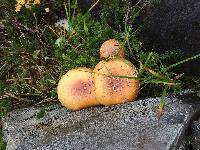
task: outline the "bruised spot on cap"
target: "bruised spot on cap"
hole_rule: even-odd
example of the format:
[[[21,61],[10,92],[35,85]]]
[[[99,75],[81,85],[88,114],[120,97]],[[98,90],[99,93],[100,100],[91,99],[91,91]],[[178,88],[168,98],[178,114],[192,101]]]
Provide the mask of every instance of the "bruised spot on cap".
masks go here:
[[[139,88],[139,81],[133,78],[137,77],[137,71],[135,67],[128,61],[124,59],[120,58],[122,59],[111,59],[107,61],[102,61],[97,64],[94,70],[95,75],[95,84],[96,98],[101,104],[106,105],[110,105],[128,102],[135,100],[138,94]],[[130,77],[134,77],[131,79],[129,78],[125,78],[125,76]],[[115,76],[119,76],[119,77],[117,77]],[[120,77],[120,76],[124,76],[122,77]],[[98,69],[101,68],[100,70]]]
[[[89,81],[84,81],[78,80],[80,81],[76,81],[73,85],[71,91],[72,91],[72,95],[77,96],[86,96],[90,95],[93,89],[92,84],[93,84],[92,82],[88,80]]]
[[[95,94],[95,90],[93,72],[92,70],[93,69],[80,67],[80,68],[73,69],[68,71],[65,75],[63,75],[58,84],[57,90],[58,96],[58,98],[62,105],[71,110],[78,110],[92,106],[100,105],[98,101],[96,101]]]

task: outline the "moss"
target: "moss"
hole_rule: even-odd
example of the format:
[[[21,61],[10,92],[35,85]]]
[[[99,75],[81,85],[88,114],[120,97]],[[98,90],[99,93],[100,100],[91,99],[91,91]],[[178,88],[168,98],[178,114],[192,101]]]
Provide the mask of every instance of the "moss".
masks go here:
[[[8,99],[1,99],[0,104],[0,118],[1,118],[6,115],[6,113],[10,110],[11,104],[10,100]]]
[[[0,150],[6,150],[6,145],[3,139],[2,131],[0,131]]]
[[[10,101],[8,99],[4,99],[2,100],[1,98],[0,103],[0,121],[2,117],[5,116],[10,109],[11,105]],[[3,135],[1,125],[0,123],[0,150],[5,150],[6,148],[6,144],[3,139]]]
[[[45,115],[45,109],[41,109],[36,115],[36,119],[38,119],[38,120],[43,118]]]

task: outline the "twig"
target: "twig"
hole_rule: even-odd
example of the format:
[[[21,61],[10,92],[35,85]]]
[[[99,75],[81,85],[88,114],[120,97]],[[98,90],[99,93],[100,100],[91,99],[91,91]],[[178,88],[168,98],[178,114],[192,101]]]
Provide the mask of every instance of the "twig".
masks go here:
[[[7,79],[6,82],[13,81],[17,80],[15,79]],[[22,78],[25,80],[32,80],[32,78]]]
[[[101,0],[97,0],[90,8],[88,11],[89,13],[100,1]]]
[[[34,100],[29,100],[25,98],[22,98],[13,94],[9,93],[4,93],[6,94],[2,96],[5,96],[3,97],[10,98],[8,97],[13,98],[19,101],[24,101],[29,102]]]
[[[8,98],[9,98],[9,96],[5,94],[5,95],[0,96],[0,100],[2,100]]]
[[[36,26],[36,29],[38,29],[38,25],[36,15],[37,14],[33,13],[34,18],[36,23],[35,22]]]
[[[38,105],[48,102],[57,102],[58,100],[57,99],[47,98],[33,105]]]
[[[136,6],[143,0],[139,0],[135,5]]]

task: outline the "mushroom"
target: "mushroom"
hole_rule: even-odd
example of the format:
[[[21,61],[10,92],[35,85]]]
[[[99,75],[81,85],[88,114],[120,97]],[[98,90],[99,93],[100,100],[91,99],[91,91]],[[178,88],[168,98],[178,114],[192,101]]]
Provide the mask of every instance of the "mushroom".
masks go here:
[[[108,59],[112,58],[116,56],[123,58],[124,58],[125,54],[122,44],[120,44],[120,42],[118,40],[114,39],[110,39],[106,41],[105,41],[100,48],[100,58]]]
[[[139,81],[136,79],[131,77],[137,77],[137,72],[135,67],[128,60],[122,59],[111,59],[107,61],[100,61],[96,66],[94,70],[95,75],[95,84],[96,100],[100,103],[107,106],[110,105],[128,102],[135,100],[138,94],[139,88]]]
[[[95,98],[95,92],[94,79],[92,71],[92,70],[93,69],[80,67],[75,69],[70,70],[64,75],[63,75],[58,84],[57,90],[58,98],[62,105],[71,110],[79,110],[88,107],[98,105],[99,103]]]

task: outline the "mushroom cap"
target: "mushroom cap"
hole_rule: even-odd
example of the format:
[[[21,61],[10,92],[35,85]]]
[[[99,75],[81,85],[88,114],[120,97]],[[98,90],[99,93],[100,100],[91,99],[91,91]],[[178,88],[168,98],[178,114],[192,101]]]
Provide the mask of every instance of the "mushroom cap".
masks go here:
[[[106,41],[105,41],[100,48],[100,58],[104,58],[107,59],[112,58],[116,56],[123,58],[125,57],[125,54],[124,49],[122,45],[118,40],[114,39],[110,39]]]
[[[98,105],[99,103],[95,98],[95,90],[94,81],[93,70],[89,68],[84,68],[80,67],[75,69],[70,70],[64,75],[63,75],[58,84],[57,90],[58,98],[62,105],[71,110],[79,110],[88,107]]]
[[[110,105],[128,102],[135,100],[138,94],[139,88],[139,80],[122,77],[118,77],[116,76],[136,77],[137,77],[137,73],[136,69],[131,62],[128,61],[124,59],[112,59],[108,61],[100,61],[96,66],[94,70],[95,76],[95,85],[96,97],[97,101],[102,104],[107,106]]]

